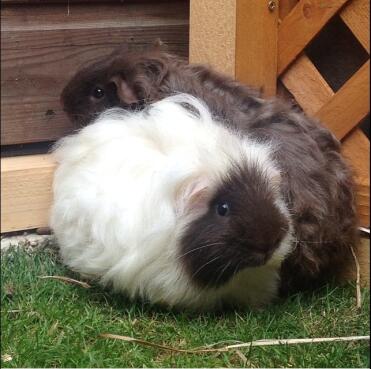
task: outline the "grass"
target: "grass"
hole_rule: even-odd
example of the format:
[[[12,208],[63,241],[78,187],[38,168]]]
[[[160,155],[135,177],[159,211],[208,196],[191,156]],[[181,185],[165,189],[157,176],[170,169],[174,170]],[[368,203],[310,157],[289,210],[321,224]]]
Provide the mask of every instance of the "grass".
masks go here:
[[[355,309],[354,284],[342,287],[328,286],[315,293],[297,295],[285,301],[280,301],[262,311],[232,311],[221,314],[194,314],[183,312],[168,311],[139,302],[132,303],[123,297],[103,290],[98,286],[88,289],[54,280],[38,278],[44,275],[62,275],[79,278],[58,263],[53,251],[45,249],[31,254],[21,250],[9,252],[2,256],[1,317],[2,315],[1,354],[11,356],[13,360],[2,362],[2,367],[243,367],[369,367],[369,341],[310,344],[287,346],[256,347],[241,350],[247,359],[246,363],[236,352],[196,355],[171,353],[131,343],[99,338],[99,333],[110,333],[126,335],[180,348],[192,348],[226,340],[247,341],[266,338],[295,338],[361,335],[369,335],[369,289],[362,290],[363,304],[361,311]]]

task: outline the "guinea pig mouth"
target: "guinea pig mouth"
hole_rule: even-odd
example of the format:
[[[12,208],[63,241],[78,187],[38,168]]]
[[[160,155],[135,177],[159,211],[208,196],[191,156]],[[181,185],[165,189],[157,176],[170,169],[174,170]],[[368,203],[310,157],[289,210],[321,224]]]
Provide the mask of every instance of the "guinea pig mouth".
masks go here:
[[[249,252],[249,254],[242,257],[240,254],[237,258],[229,259],[216,257],[205,260],[202,258],[194,259],[192,264],[188,266],[188,272],[193,282],[203,288],[205,287],[210,288],[218,288],[229,282],[232,278],[244,269],[259,267],[265,265],[270,259],[274,250],[266,252]]]

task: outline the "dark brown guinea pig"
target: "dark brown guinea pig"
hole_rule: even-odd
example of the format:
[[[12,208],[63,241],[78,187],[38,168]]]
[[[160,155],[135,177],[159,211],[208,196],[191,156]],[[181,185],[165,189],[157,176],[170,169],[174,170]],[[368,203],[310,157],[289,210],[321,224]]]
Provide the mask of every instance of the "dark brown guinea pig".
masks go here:
[[[275,155],[282,174],[282,195],[292,217],[296,247],[283,264],[281,272],[281,289],[284,294],[317,286],[340,274],[344,268],[353,262],[350,247],[356,248],[358,244],[354,189],[351,172],[340,153],[340,142],[318,122],[309,118],[278,99],[264,100],[252,89],[205,66],[189,64],[183,60],[158,50],[135,52],[120,49],[105,58],[77,72],[62,93],[62,103],[71,120],[78,126],[89,124],[99,112],[113,106],[119,106],[125,109],[138,109],[147,104],[179,92],[188,93],[205,101],[212,113],[234,131],[261,142],[271,142],[279,147]]]
[[[256,91],[202,65],[190,65],[184,60],[162,51],[157,47],[152,47],[148,50],[143,52],[129,51],[127,47],[123,45],[111,54],[92,64],[79,70],[62,91],[61,100],[64,110],[77,128],[87,125],[101,112],[108,108],[116,106],[132,110],[140,108],[146,104],[154,102],[173,94],[181,92],[188,93],[205,101],[215,115],[224,119],[233,117],[234,124],[245,124],[246,115],[250,115],[250,108],[255,108],[261,105],[262,101]]]

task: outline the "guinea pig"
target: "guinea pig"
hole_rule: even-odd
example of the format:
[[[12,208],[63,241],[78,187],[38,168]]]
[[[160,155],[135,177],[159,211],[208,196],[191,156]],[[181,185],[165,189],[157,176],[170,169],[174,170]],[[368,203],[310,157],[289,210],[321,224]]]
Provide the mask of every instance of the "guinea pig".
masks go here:
[[[156,49],[140,52],[118,49],[114,53],[91,65],[85,67],[76,74],[62,92],[62,102],[69,117],[77,126],[89,124],[99,112],[111,107],[117,106],[129,111],[141,109],[148,104],[178,92],[190,93],[205,102],[214,118],[227,128],[257,141],[273,143],[277,148],[275,158],[281,170],[283,195],[291,214],[296,241],[294,250],[282,265],[281,292],[285,294],[308,288],[316,287],[341,274],[344,268],[354,263],[350,247],[356,248],[358,244],[357,229],[358,222],[355,208],[354,189],[351,170],[340,154],[340,144],[333,134],[317,121],[309,118],[286,103],[276,99],[265,100],[254,90],[205,66],[189,64],[185,61]]]
[[[99,113],[110,107],[119,107],[129,110],[137,110],[142,108],[147,104],[177,93],[188,93],[205,101],[214,116],[237,125],[240,121],[245,124],[246,116],[262,103],[257,91],[241,84],[228,77],[214,71],[206,66],[188,64],[185,60],[162,51],[158,48],[152,48],[141,52],[128,50],[124,45],[111,54],[79,70],[64,88],[61,95],[61,102],[66,113],[77,128],[91,123]]]
[[[273,158],[276,147],[268,142],[262,143],[232,131],[213,119],[207,107],[199,100],[188,95],[177,95],[157,102],[141,111],[131,112],[116,108],[102,113],[95,122],[74,135],[62,139],[57,143],[54,155],[58,165],[53,184],[54,198],[50,223],[59,245],[62,259],[70,268],[132,297],[139,297],[154,303],[199,310],[218,308],[226,303],[243,306],[261,306],[270,302],[278,294],[280,265],[294,245],[291,216],[281,193],[281,173]]]

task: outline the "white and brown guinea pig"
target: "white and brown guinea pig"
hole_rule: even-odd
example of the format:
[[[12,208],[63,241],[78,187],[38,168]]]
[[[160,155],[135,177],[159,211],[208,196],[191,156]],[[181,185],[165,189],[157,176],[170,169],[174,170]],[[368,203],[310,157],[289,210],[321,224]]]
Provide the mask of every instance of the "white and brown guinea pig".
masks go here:
[[[134,297],[140,297],[151,302],[192,309],[207,309],[220,307],[224,302],[244,306],[259,306],[270,302],[278,294],[280,265],[293,246],[291,218],[280,192],[281,175],[273,159],[275,147],[239,135],[213,119],[208,109],[200,100],[185,94],[166,98],[138,112],[127,112],[121,109],[111,109],[101,114],[96,121],[76,134],[60,140],[54,152],[58,165],[54,181],[54,203],[52,208],[51,225],[59,244],[63,261],[72,269]]]

